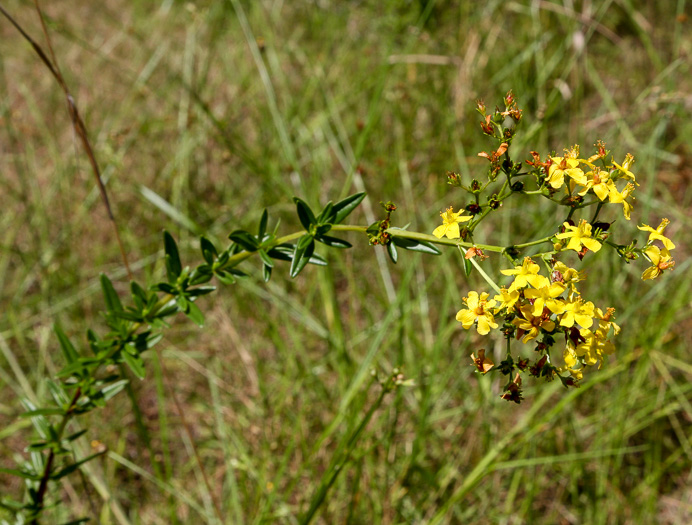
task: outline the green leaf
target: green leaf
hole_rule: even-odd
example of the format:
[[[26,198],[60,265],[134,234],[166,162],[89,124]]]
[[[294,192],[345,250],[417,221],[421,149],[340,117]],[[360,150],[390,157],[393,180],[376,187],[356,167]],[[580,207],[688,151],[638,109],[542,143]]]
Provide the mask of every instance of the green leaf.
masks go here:
[[[214,274],[219,281],[224,284],[228,285],[235,284],[236,280],[234,276],[229,272],[222,270],[217,270]]]
[[[101,389],[100,392],[103,396],[104,400],[109,400],[122,390],[123,390],[129,381],[126,379],[122,379],[106,386]]]
[[[106,302],[106,307],[108,312],[118,312],[123,310],[121,302],[118,295],[113,286],[111,281],[103,272],[100,276],[100,280],[103,294]]]
[[[439,255],[442,253],[432,243],[425,241],[418,241],[411,239],[399,237],[392,237],[391,242],[404,249],[434,255]]]
[[[175,287],[168,283],[161,282],[156,284],[151,287],[152,291],[160,291],[170,295],[176,295],[177,291]]]
[[[257,238],[261,240],[262,240],[265,234],[267,226],[268,218],[268,212],[266,208],[263,211],[260,221],[259,225],[258,234]]]
[[[41,475],[16,469],[11,469],[0,467],[0,472],[14,476],[20,477],[24,479],[28,479],[38,481],[41,479]]]
[[[200,239],[200,246],[202,253],[203,257],[207,263],[211,265],[215,260],[219,256],[216,248],[211,241],[206,238],[203,235]]]
[[[468,277],[471,273],[473,268],[471,260],[464,257],[464,267],[465,275]]]
[[[286,243],[284,243],[274,247],[270,249],[267,253],[270,257],[277,260],[290,261],[293,259],[293,254],[295,251],[295,245]]]
[[[325,207],[316,219],[317,223],[322,224],[327,224],[331,223],[335,214],[333,210],[333,204],[330,200]]]
[[[41,408],[25,412],[19,415],[22,417],[26,417],[24,418],[37,416],[56,415],[64,415],[65,411],[61,408],[57,407],[48,407],[44,408]]]
[[[308,262],[314,251],[314,242],[313,237],[309,234],[305,234],[299,239],[294,253],[290,271],[290,277],[295,278],[302,270]]]
[[[86,433],[87,433],[88,429],[83,429],[74,433],[67,436],[67,437],[63,438],[64,440],[70,442],[74,441]]]
[[[79,359],[79,354],[68,338],[57,323],[54,326],[54,331],[57,336],[64,356],[68,364],[71,364]]]
[[[264,282],[268,282],[271,278],[272,271],[272,267],[265,265],[262,266],[263,274],[263,278]]]
[[[77,470],[80,466],[97,457],[104,454],[107,451],[103,450],[105,451],[98,452],[80,460],[66,467],[51,474],[50,479],[57,480],[68,475]]]
[[[265,250],[261,249],[258,252],[260,257],[265,265],[271,268],[275,265],[274,264],[271,258]]]
[[[333,207],[333,211],[334,215],[333,224],[337,224],[343,221],[362,201],[366,197],[366,192],[360,192],[352,195],[336,203]]]
[[[182,266],[176,242],[168,232],[164,230],[163,236],[164,238],[164,245],[166,256],[166,266],[168,282],[174,284],[182,272]]]
[[[63,523],[60,525],[80,525],[84,523],[90,522],[90,518],[80,518],[78,519]]]
[[[301,223],[305,229],[309,231],[311,226],[317,222],[315,218],[314,214],[308,205],[302,200],[294,196],[294,202],[296,203],[298,216]]]
[[[198,306],[192,302],[188,302],[187,309],[184,313],[189,318],[199,326],[203,327],[205,320],[204,315]]]
[[[386,244],[387,253],[394,264],[396,264],[398,259],[398,254],[395,243],[390,242]]]
[[[323,257],[316,253],[313,253],[310,257],[308,261],[309,264],[311,264],[319,266],[327,266],[327,261]]]
[[[189,297],[197,297],[205,295],[214,292],[217,288],[214,286],[200,286],[187,290],[186,292]]]
[[[147,292],[135,281],[130,281],[130,290],[134,301],[137,308],[140,312],[145,308],[148,303],[149,299]]]
[[[258,240],[252,235],[248,232],[243,230],[236,230],[229,235],[229,239],[237,244],[247,251],[252,252],[256,251],[259,246]]]
[[[142,380],[145,376],[145,371],[142,359],[139,355],[135,356],[126,351],[122,351],[120,354],[123,360],[137,377]]]
[[[332,229],[332,225],[330,224],[323,224],[315,228],[314,235],[317,236],[322,236]]]
[[[344,240],[334,237],[323,235],[315,238],[322,243],[333,248],[337,248],[344,249],[352,247],[350,243]]]

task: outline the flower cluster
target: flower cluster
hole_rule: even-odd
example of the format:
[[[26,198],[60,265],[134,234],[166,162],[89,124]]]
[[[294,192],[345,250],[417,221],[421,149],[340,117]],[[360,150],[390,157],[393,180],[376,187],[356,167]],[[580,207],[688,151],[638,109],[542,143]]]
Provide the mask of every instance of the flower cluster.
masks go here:
[[[464,258],[464,269],[468,276],[473,266],[497,293],[493,296],[486,292],[470,291],[456,317],[465,330],[475,326],[479,334],[484,335],[499,329],[507,339],[507,355],[497,367],[482,349],[472,355],[473,365],[482,373],[499,370],[509,378],[502,397],[516,402],[521,400],[521,372],[548,379],[559,378],[565,386],[576,386],[586,366],[601,366],[614,347],[611,340],[621,330],[613,321],[614,308],[601,309],[582,297],[576,283],[584,280],[584,275],[555,258],[568,250],[576,251],[580,261],[588,254],[610,246],[626,263],[644,256],[652,264],[641,274],[644,280],[654,279],[675,265],[670,253],[676,246],[664,233],[669,221],[664,218],[656,229],[643,223],[638,229],[650,233],[646,244],[641,248],[633,238],[623,245],[614,242],[611,227],[615,223],[599,219],[600,212],[610,204],[621,206],[624,217],[629,221],[633,210],[633,193],[638,184],[632,169],[634,158],[629,152],[621,163],[615,161],[601,140],[596,142],[594,155],[582,158],[578,144],[567,150],[560,157],[554,153],[543,158],[536,151],[531,151],[531,159],[524,162],[513,162],[510,151],[523,115],[513,95],[510,91],[504,99],[504,109],[498,108],[490,112],[483,102],[478,102],[477,108],[483,119],[480,123],[481,132],[495,141],[493,150],[477,154],[489,161],[486,181],[473,178],[465,183],[463,175],[453,172],[447,174],[448,184],[467,193],[469,198],[456,213],[453,206],[441,213],[442,223],[431,232],[441,243],[450,244],[445,238],[454,240]],[[547,199],[566,212],[553,235],[509,246],[477,245],[473,237],[479,224],[511,198],[533,196]],[[501,288],[479,265],[487,256],[484,252],[501,254],[515,265],[520,261],[522,250],[545,243],[551,247],[523,259],[522,265],[501,272],[514,278],[509,286]],[[513,339],[535,344],[536,362],[512,356],[510,347]],[[564,339],[560,362],[554,363],[554,345],[558,339]],[[594,208],[589,220],[580,216],[589,206]],[[538,262],[544,262],[549,274],[543,276]]]
[[[605,162],[606,151],[603,143],[599,141],[596,145],[598,151],[587,159],[579,158],[579,146],[575,145],[570,149],[565,151],[563,157],[551,156],[546,163],[539,163],[544,169],[545,177],[543,184],[552,191],[557,191],[564,187],[569,197],[580,201],[588,193],[594,194],[600,202],[608,202],[622,205],[624,217],[629,221],[633,205],[627,199],[634,200],[631,195],[637,185],[634,174],[629,169],[634,162],[634,157],[628,153],[621,165],[612,160],[609,164]],[[618,185],[621,180],[630,181],[623,184],[619,190]],[[601,166],[596,165],[596,161],[601,161]]]
[[[613,322],[614,309],[608,308],[604,311],[589,301],[583,299],[577,287],[577,283],[584,280],[583,274],[563,263],[553,261],[549,277],[540,274],[541,267],[527,256],[521,266],[502,271],[503,275],[514,276],[513,282],[507,287],[500,288],[500,293],[491,298],[487,292],[470,291],[464,301],[466,307],[458,312],[456,318],[466,330],[475,325],[479,334],[484,335],[499,327],[498,321],[503,321],[502,330],[507,337],[515,337],[525,343],[536,341],[536,349],[541,355],[537,361],[541,365],[532,367],[531,374],[551,379],[563,372],[569,372],[570,376],[559,376],[568,385],[575,385],[577,380],[581,379],[583,366],[602,365],[606,356],[613,353],[614,349],[611,338],[619,333],[619,326]],[[563,352],[564,366],[559,367],[552,365],[550,352],[559,336],[566,340]],[[490,370],[488,358],[483,357],[483,372]]]

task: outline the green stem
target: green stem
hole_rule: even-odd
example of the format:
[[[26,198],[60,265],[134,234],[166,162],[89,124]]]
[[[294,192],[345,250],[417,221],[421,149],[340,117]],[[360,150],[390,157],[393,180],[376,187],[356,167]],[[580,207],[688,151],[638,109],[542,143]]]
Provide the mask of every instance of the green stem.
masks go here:
[[[472,257],[473,258],[469,259],[471,263],[489,285],[499,294],[501,293],[500,287],[496,284],[494,280],[483,270],[476,260]],[[463,247],[459,245],[458,247],[463,257],[466,255],[466,251]]]
[[[514,245],[514,247],[519,249],[544,243],[546,242],[550,242],[553,236],[549,236],[544,238],[529,242],[520,244]]]
[[[302,525],[308,525],[312,520],[319,509],[324,502],[328,492],[335,482],[339,475],[348,464],[356,444],[360,436],[374,414],[381,405],[385,396],[391,389],[388,385],[383,387],[377,399],[370,408],[346,443],[346,449],[342,454],[336,453],[333,458],[329,468],[323,476],[316,493],[312,499],[309,509],[299,522]]]

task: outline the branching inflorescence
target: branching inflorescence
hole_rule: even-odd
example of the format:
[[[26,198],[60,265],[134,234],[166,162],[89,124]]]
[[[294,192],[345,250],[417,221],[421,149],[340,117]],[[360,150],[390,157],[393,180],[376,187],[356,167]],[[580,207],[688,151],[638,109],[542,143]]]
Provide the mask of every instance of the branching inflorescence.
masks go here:
[[[599,215],[605,204],[621,205],[624,219],[631,219],[633,192],[638,184],[630,169],[635,159],[628,153],[621,165],[608,159],[610,153],[601,141],[596,142],[596,152],[588,158],[580,158],[579,145],[565,151],[563,156],[549,155],[544,161],[535,150],[526,164],[531,168],[522,172],[522,163],[511,162],[510,147],[522,115],[511,92],[504,98],[504,109],[488,114],[482,101],[477,104],[482,117],[481,130],[500,144],[495,152],[478,154],[491,162],[485,182],[474,179],[466,186],[456,172],[448,175],[449,184],[463,189],[472,196],[472,202],[456,213],[452,207],[441,213],[443,224],[433,231],[434,236],[473,242],[474,230],[484,218],[512,195],[539,195],[566,209],[565,221],[553,235],[522,244],[504,248],[475,245],[464,253],[466,258],[486,259],[483,250],[501,251],[515,266],[500,273],[515,277],[509,286],[500,288],[487,274],[481,273],[496,292],[492,300],[489,293],[470,291],[464,301],[466,307],[459,311],[456,318],[466,330],[475,325],[479,334],[485,335],[496,329],[502,332],[507,341],[508,354],[497,368],[483,348],[472,355],[473,364],[484,374],[495,369],[510,377],[501,397],[518,403],[521,399],[521,373],[528,371],[530,375],[551,380],[558,377],[565,386],[578,386],[585,366],[602,365],[606,356],[615,352],[612,340],[621,329],[614,321],[614,308],[601,309],[582,297],[577,285],[587,277],[559,260],[567,251],[575,251],[580,261],[590,253],[599,252],[604,245],[613,249],[627,263],[642,255],[653,264],[643,272],[642,280],[654,279],[675,265],[669,252],[676,246],[664,234],[669,219],[663,219],[656,229],[645,224],[637,228],[650,233],[644,248],[636,248],[636,239],[624,246],[610,240],[612,223],[599,221]],[[514,359],[509,351],[511,342],[515,338],[525,343],[533,342],[538,356],[533,364],[526,358]],[[518,260],[519,249],[545,244],[551,245],[549,250]],[[551,352],[559,339],[564,339],[563,366],[554,365]],[[503,182],[500,190],[488,196],[484,204],[480,198],[499,179]],[[593,205],[595,210],[589,220],[577,217]],[[533,259],[543,263],[544,275],[541,267]]]

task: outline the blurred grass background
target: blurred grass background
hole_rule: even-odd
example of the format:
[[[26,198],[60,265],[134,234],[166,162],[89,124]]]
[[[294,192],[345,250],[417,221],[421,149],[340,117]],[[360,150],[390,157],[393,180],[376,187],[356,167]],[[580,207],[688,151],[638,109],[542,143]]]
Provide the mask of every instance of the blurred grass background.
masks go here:
[[[161,229],[173,231],[189,264],[198,263],[198,234],[221,240],[236,227],[254,229],[264,207],[287,234],[298,226],[290,197],[297,194],[314,206],[364,189],[370,196],[350,222],[369,223],[379,215],[379,200],[396,201],[395,224],[430,233],[439,220],[439,211],[463,198],[444,183],[447,169],[481,178],[487,166],[475,154],[492,146],[479,132],[474,100],[482,97],[491,109],[512,88],[525,117],[513,149],[516,160],[581,143],[584,152],[598,139],[605,140],[619,163],[631,151],[639,183],[632,223],[611,212],[623,241],[643,222],[655,227],[663,216],[673,221],[667,231],[676,243],[676,271],[655,282],[640,282],[643,263],[626,266],[610,252],[590,258],[585,293],[600,306],[614,306],[623,331],[607,367],[588,374],[581,389],[566,392],[560,385],[526,382],[526,400],[520,407],[499,400],[500,379],[474,375],[468,355],[482,345],[499,358],[502,344],[463,331],[453,317],[469,289],[484,288],[477,276],[465,279],[457,253],[434,258],[404,252],[395,267],[358,237],[348,252],[328,253],[329,268],[310,267],[294,282],[280,266],[267,286],[254,268],[253,277],[199,302],[208,319],[203,331],[181,319],[167,332],[160,355],[148,354],[148,378],[80,424],[91,427],[83,446],[98,439],[110,452],[62,485],[63,505],[53,519],[87,515],[102,523],[218,523],[212,501],[219,501],[224,523],[296,523],[309,506],[332,459],[379,393],[365,378],[373,366],[386,373],[398,365],[417,385],[391,395],[376,413],[317,515],[318,523],[540,523],[692,523],[692,386],[689,240],[692,119],[691,8],[687,2],[429,1],[108,1],[46,3],[44,12],[58,60],[88,127],[137,280],[147,283],[161,275]],[[45,382],[62,364],[50,326],[57,320],[75,340],[100,323],[99,272],[108,274],[124,294],[128,283],[108,221],[56,83],[4,18],[0,23],[0,456],[4,467],[21,460],[31,429],[19,418],[21,398],[47,399]],[[485,233],[488,242],[504,244],[554,230],[552,213],[540,203],[519,209],[508,204]],[[40,24],[30,1],[11,0],[2,3],[39,42]],[[0,493],[17,496],[22,490],[14,478],[0,477]],[[186,434],[170,391],[174,391],[193,433]],[[208,491],[194,455],[191,436],[212,485]]]

